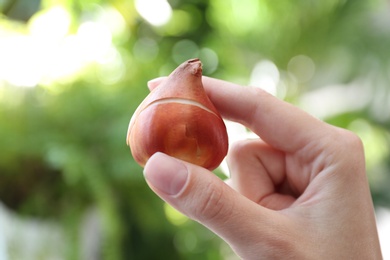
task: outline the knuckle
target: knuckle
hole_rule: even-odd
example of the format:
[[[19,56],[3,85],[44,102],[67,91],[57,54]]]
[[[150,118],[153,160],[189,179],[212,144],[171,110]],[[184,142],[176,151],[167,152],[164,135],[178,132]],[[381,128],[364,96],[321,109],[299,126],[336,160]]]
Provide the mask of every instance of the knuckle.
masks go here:
[[[361,139],[358,135],[351,131],[344,129],[341,130],[340,139],[340,144],[346,149],[354,151],[362,151],[363,149],[363,143]]]
[[[351,131],[342,128],[340,134],[336,140],[339,148],[336,154],[339,162],[340,162],[340,166],[344,167],[343,170],[344,175],[352,177],[359,173],[365,175],[364,167],[365,161],[364,148],[363,143],[359,136]]]
[[[347,140],[348,144],[353,148],[359,149],[362,150],[363,148],[363,143],[360,137],[356,134],[350,131]]]

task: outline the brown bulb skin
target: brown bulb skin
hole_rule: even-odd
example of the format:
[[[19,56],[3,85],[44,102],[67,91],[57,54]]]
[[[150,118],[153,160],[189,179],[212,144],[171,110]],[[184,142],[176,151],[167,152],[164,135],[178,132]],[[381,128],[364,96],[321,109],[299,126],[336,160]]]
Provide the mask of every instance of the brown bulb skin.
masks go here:
[[[204,91],[202,80],[202,65],[200,59],[191,59],[181,64],[156,88],[146,97],[136,110],[130,122],[127,135],[127,141],[135,161],[143,167],[151,156],[157,152],[162,152],[177,158],[203,167],[207,169],[212,170],[218,167],[228,152],[228,138],[225,125],[219,113]]]

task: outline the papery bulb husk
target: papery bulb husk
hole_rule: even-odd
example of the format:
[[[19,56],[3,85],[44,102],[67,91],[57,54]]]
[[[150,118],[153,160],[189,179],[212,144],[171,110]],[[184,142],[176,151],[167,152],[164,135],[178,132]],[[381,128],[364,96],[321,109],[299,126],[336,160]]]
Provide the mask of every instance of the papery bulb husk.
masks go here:
[[[228,138],[225,125],[219,113],[205,92],[202,83],[202,67],[199,59],[192,59],[183,63],[169,75],[170,76],[148,95],[136,110],[130,122],[127,137],[127,142],[131,149],[132,154],[137,163],[143,167],[150,156],[159,151],[183,160],[203,167],[212,170],[219,166],[227,153],[228,147]]]

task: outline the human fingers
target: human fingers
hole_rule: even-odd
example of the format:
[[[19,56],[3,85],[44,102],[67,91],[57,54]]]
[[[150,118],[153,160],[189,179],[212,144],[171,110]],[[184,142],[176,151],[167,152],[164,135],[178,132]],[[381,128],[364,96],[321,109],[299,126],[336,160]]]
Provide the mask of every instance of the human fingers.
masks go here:
[[[324,131],[331,129],[324,123],[298,108],[273,96],[258,88],[252,87],[247,87],[216,79],[207,77],[203,77],[203,83],[206,91],[211,100],[224,118],[238,122],[246,126],[261,137],[264,141],[277,149],[288,152],[293,152],[298,150],[311,142],[322,138]]]
[[[286,221],[285,216],[257,205],[253,202],[233,190],[217,177],[206,169],[178,160],[161,153],[156,153],[147,162],[144,169],[144,173],[148,184],[154,192],[164,200],[189,217],[201,223],[225,240],[233,249],[239,255],[245,259],[251,259],[259,257],[252,254],[261,250],[266,251],[271,243],[280,243],[289,237],[288,233],[278,231],[282,230],[286,231],[289,228],[283,226]],[[260,242],[253,243],[253,238]]]
[[[232,144],[227,158],[230,174],[230,179],[229,184],[236,190],[251,200],[267,208],[277,210],[283,209],[289,207],[295,200],[296,191],[292,188],[286,180],[286,169],[284,153],[274,149],[259,139],[251,139],[238,141]]]

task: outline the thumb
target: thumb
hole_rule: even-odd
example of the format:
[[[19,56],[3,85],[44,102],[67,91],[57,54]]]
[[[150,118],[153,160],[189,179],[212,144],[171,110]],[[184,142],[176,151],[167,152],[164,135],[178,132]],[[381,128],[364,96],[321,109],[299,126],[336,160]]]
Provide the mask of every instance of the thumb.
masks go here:
[[[242,238],[250,237],[254,238],[250,234],[260,236],[259,238],[264,241],[272,237],[275,231],[275,213],[258,205],[232,189],[216,176],[204,168],[187,163],[171,157],[162,153],[155,153],[148,161],[145,166],[144,173],[147,183],[155,193],[182,213],[204,225],[225,240],[236,252],[248,252],[248,247],[251,243]]]

